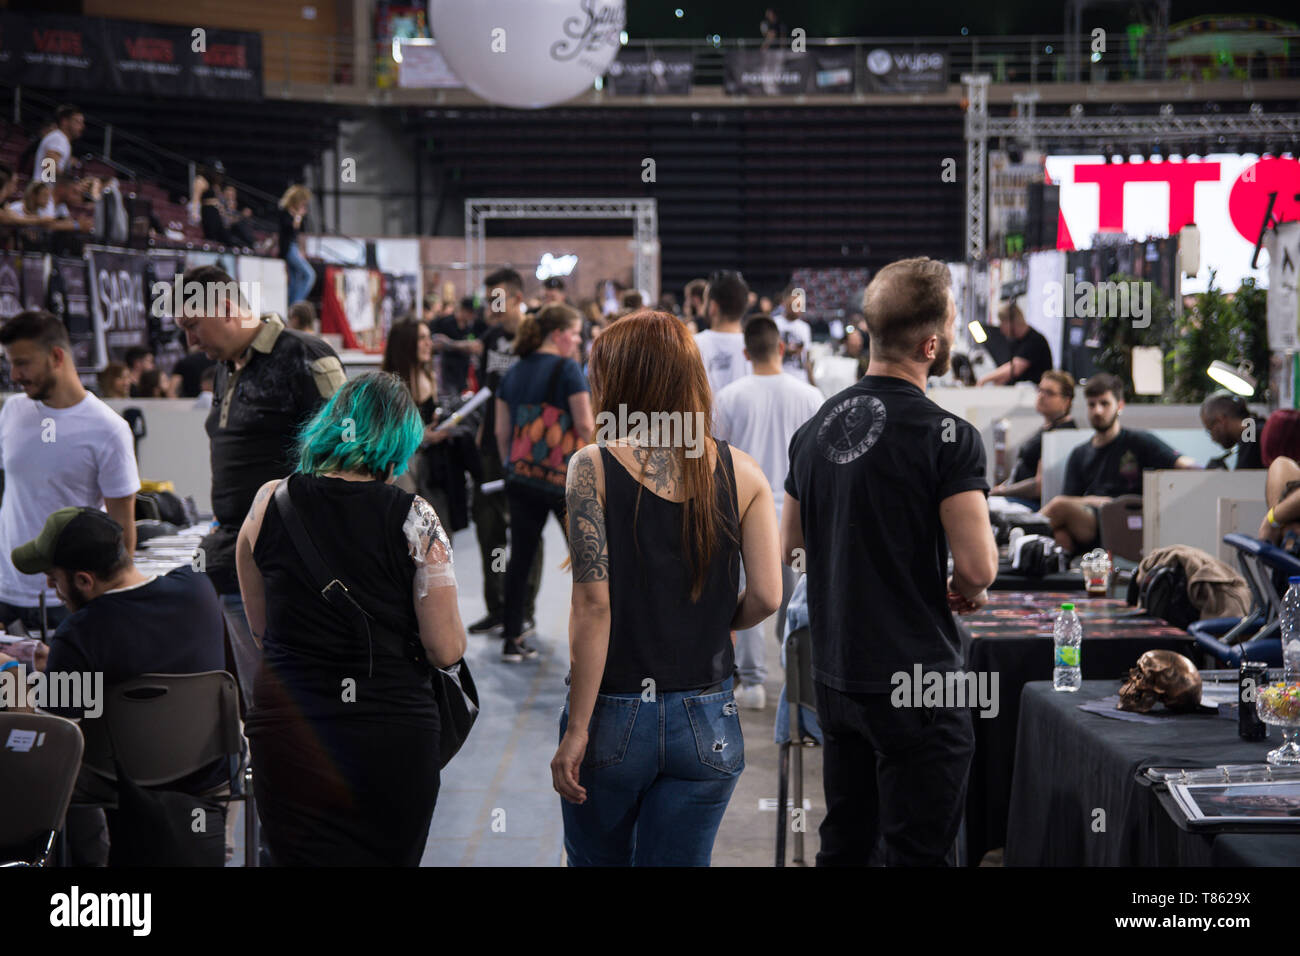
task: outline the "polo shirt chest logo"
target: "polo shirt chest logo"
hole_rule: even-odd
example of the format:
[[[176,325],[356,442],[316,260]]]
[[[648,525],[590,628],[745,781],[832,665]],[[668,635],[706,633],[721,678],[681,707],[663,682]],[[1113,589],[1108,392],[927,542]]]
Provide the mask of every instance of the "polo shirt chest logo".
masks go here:
[[[859,395],[845,399],[830,410],[817,432],[817,445],[823,456],[829,461],[836,464],[848,464],[865,454],[878,442],[886,423],[886,410],[882,401],[875,397]]]

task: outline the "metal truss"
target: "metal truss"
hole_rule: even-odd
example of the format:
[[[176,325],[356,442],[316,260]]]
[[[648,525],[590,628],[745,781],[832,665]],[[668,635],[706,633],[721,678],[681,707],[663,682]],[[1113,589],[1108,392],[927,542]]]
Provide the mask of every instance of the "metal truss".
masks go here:
[[[987,97],[990,78],[987,74],[964,74],[961,79],[966,86],[967,102],[965,129],[967,150],[966,175],[966,232],[967,236],[966,253],[968,261],[984,259],[986,248],[987,171],[988,116]]]
[[[493,219],[632,219],[634,224],[634,284],[650,296],[649,303],[657,302],[659,293],[657,200],[650,198],[622,199],[569,199],[547,198],[499,199],[476,198],[465,200],[466,253],[469,289],[476,289],[481,285],[486,257],[486,222]]]
[[[1021,115],[986,119],[986,135],[996,137],[1070,140],[1087,139],[1108,139],[1118,141],[1158,142],[1215,139],[1220,136],[1254,140],[1300,140],[1300,114],[1252,113],[1236,114],[1109,116],[1088,116],[1076,115],[1049,117]]]
[[[1031,102],[1026,101],[1015,116],[990,118],[987,111],[987,91],[990,78],[987,74],[963,74],[967,101],[965,130],[967,150],[966,262],[983,261],[986,247],[987,146],[989,137],[1003,137],[1031,143],[1044,151],[1071,141],[1093,140],[1121,145],[1140,144],[1146,147],[1176,143],[1204,143],[1212,149],[1220,137],[1294,146],[1300,142],[1300,113],[1266,113],[1254,107],[1248,113],[1179,115],[1164,107],[1158,115],[1122,116],[1086,116],[1078,105],[1066,116],[1036,116]]]

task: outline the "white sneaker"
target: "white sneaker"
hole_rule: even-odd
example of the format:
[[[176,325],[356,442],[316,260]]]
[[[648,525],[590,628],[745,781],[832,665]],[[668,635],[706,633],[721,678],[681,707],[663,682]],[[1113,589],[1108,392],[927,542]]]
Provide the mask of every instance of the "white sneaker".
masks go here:
[[[766,706],[766,693],[764,685],[760,684],[741,685],[734,692],[735,700],[739,707],[750,710],[763,710]]]

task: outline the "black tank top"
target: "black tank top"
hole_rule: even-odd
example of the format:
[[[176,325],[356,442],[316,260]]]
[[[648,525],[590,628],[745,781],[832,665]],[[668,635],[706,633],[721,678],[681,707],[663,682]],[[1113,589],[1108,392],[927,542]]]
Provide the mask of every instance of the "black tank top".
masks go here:
[[[641,693],[644,679],[653,678],[657,692],[699,690],[732,676],[734,652],[730,634],[739,588],[739,521],[734,470],[728,444],[718,440],[715,470],[716,503],[723,517],[721,538],[709,563],[705,585],[698,601],[691,601],[691,568],[684,556],[681,522],[684,504],[662,498],[640,484],[606,448],[601,448],[605,476],[607,533],[610,564],[611,627],[608,654],[601,687],[603,693]]]
[[[373,633],[369,642],[323,600],[307,574],[273,502],[267,506],[253,554],[265,584],[267,621],[262,667],[257,678],[248,726],[294,717],[387,719],[409,724],[437,725],[437,709],[428,674],[393,647],[393,638]],[[414,565],[403,530],[414,496],[390,484],[296,474],[288,479],[293,504],[329,571],[342,581],[366,610],[401,634],[418,635],[418,624],[413,605]],[[348,677],[354,681],[350,690],[343,683]]]

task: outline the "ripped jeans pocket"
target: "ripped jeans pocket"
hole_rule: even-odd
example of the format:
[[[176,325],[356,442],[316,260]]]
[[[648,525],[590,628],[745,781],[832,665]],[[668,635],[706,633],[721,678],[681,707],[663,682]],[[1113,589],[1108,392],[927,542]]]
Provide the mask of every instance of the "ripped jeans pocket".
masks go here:
[[[744,743],[738,711],[733,692],[728,690],[723,692],[704,696],[688,697],[683,700],[691,724],[700,763],[724,774],[738,773],[744,769]]]

